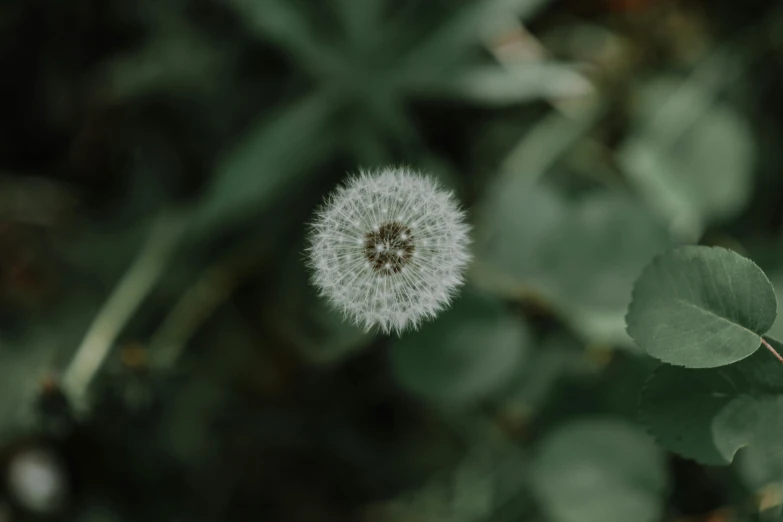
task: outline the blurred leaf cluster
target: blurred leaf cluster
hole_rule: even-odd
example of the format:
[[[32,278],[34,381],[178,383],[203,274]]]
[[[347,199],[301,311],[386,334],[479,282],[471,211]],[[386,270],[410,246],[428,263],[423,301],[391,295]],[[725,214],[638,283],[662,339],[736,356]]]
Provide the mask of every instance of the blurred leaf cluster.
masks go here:
[[[269,520],[275,522],[535,522],[776,521],[781,517],[783,463],[747,446],[731,466],[704,466],[664,451],[640,424],[637,397],[656,362],[634,346],[624,327],[633,284],[650,259],[676,245],[695,243],[728,247],[754,258],[783,293],[783,127],[783,10],[776,1],[714,2],[707,0],[126,0],[7,0],[0,5],[0,460],[0,521]],[[457,192],[474,226],[474,255],[466,287],[451,309],[421,329],[397,338],[359,331],[317,298],[303,260],[305,234],[314,208],[345,175],[363,168],[405,164],[431,173]],[[709,415],[684,368],[656,378],[657,416],[680,422],[683,395]],[[703,438],[683,442],[715,457]],[[740,445],[730,432],[720,439],[733,449]],[[776,438],[774,418],[765,433]]]

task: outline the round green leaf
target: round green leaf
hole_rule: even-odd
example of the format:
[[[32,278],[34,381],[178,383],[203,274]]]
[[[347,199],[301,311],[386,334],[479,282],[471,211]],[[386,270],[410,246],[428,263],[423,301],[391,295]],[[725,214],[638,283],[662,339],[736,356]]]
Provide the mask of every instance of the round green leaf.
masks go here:
[[[640,347],[654,357],[671,364],[693,368],[709,368],[730,364],[745,358],[757,350],[760,345],[760,337],[770,329],[776,319],[776,301],[774,289],[761,269],[752,262],[736,253],[722,248],[684,245],[657,258],[644,271],[634,286],[633,297],[626,319],[628,333]]]
[[[418,331],[405,336],[395,342],[390,355],[393,372],[403,387],[424,398],[441,401],[467,401],[484,396],[502,386],[514,373],[527,351],[528,333],[524,321],[508,314],[500,302],[485,296],[468,291],[456,301],[451,309],[441,315],[436,321],[426,324]]]
[[[651,438],[630,423],[618,420],[589,420],[563,426],[545,439],[538,449],[533,465],[533,486],[535,494],[550,519],[555,522],[652,522],[660,519],[667,478],[664,455]]]
[[[640,404],[640,415],[642,421],[663,446],[672,451],[705,464],[726,464],[731,462],[738,449],[750,445],[770,456],[783,451],[783,439],[779,436],[783,431],[783,366],[766,350],[759,350],[755,355],[727,367],[702,370],[662,365],[650,377],[642,393]],[[767,339],[782,353],[783,346],[775,340]]]

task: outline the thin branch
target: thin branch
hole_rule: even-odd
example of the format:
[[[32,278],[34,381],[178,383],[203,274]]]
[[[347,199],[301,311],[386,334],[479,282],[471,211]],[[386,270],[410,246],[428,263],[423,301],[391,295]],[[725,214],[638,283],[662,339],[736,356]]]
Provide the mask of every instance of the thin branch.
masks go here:
[[[157,219],[145,244],[130,267],[93,321],[82,342],[64,373],[62,381],[63,388],[77,410],[83,408],[86,394],[94,377],[101,367],[121,331],[158,280],[175,250],[185,222],[181,216],[174,216],[167,213]]]
[[[761,342],[782,364],[783,362],[783,356],[776,351],[762,336],[761,338]]]

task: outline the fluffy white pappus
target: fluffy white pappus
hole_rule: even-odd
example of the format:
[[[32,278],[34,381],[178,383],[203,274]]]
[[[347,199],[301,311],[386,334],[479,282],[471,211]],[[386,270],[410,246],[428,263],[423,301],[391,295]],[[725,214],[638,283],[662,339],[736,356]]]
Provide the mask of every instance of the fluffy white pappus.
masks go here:
[[[308,254],[310,266],[313,270],[312,282],[332,305],[365,330],[379,329],[385,333],[395,332],[399,334],[408,329],[416,329],[424,320],[433,318],[449,304],[464,281],[464,274],[471,257],[468,247],[470,227],[452,192],[443,188],[432,178],[405,168],[387,168],[376,171],[361,171],[330,195],[312,225]]]

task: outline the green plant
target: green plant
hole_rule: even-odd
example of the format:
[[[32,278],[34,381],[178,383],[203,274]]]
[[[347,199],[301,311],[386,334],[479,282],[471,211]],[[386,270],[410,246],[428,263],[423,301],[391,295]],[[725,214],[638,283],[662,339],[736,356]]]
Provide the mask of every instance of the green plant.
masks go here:
[[[776,320],[777,306],[774,289],[762,270],[751,261],[731,251],[722,248],[699,246],[683,246],[661,255],[648,266],[636,282],[626,320],[629,334],[640,347],[664,363],[652,372],[641,393],[640,414],[642,421],[662,445],[674,452],[706,464],[729,464],[739,449],[749,446],[771,457],[783,450],[779,434],[783,425],[783,369],[777,364],[783,360],[780,354],[783,344],[767,335]]]

